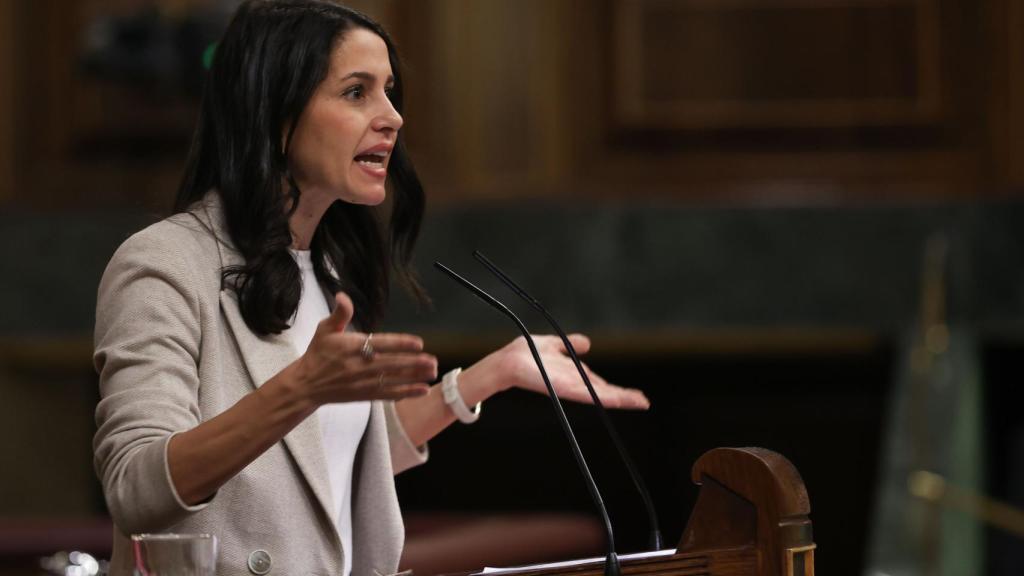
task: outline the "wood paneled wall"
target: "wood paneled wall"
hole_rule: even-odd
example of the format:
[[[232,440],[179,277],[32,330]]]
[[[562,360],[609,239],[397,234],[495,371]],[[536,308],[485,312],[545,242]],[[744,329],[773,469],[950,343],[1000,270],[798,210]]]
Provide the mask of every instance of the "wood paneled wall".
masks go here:
[[[997,4],[990,14],[993,45],[992,53],[993,77],[990,123],[992,134],[992,150],[994,179],[997,183],[1015,187],[1024,187],[1024,2],[1008,0]]]
[[[434,198],[457,200],[569,197],[629,198],[668,197],[686,201],[718,200],[763,203],[811,203],[918,198],[982,198],[1024,186],[1024,125],[1021,4],[1012,0],[614,0],[502,1],[440,0],[428,3],[406,2],[395,25],[409,61],[413,97],[408,117],[413,148]]]
[[[732,128],[810,129],[929,125],[942,121],[938,0],[855,0],[815,2],[785,0],[619,0],[614,2],[612,47],[614,56],[613,91],[615,119],[621,127],[661,130],[720,130]]]
[[[998,182],[987,163],[994,145],[984,119],[989,113],[985,95],[999,90],[983,63],[998,49],[983,26],[996,4],[934,0],[724,0],[618,0],[503,3],[452,0],[435,3],[417,19],[415,33],[404,38],[433,61],[418,60],[418,83],[432,86],[426,106],[417,108],[409,124],[430,140],[415,150],[426,160],[431,187],[454,198],[589,196],[620,198],[664,196],[686,200],[720,199],[761,202],[824,202],[886,198],[969,197],[988,194]]]
[[[15,159],[16,145],[15,112],[18,107],[15,99],[16,95],[15,85],[11,82],[0,82],[0,204],[13,197],[15,186]],[[11,2],[0,2],[0,78],[14,79],[16,62],[14,49],[16,44],[15,33],[15,5]]]
[[[434,203],[531,198],[659,198],[767,203],[822,203],[903,198],[976,198],[1024,187],[1024,9],[1018,0],[681,0],[357,0],[351,4],[376,16],[392,31],[405,57],[408,83],[407,136]],[[1,25],[17,32],[0,39],[0,71],[9,79],[0,94],[0,202],[14,206],[115,207],[150,210],[165,207],[176,186],[195,114],[195,100],[143,91],[88,76],[77,63],[85,29],[96,14],[126,9],[138,1],[11,0],[0,4]],[[165,0],[165,10],[172,14],[204,0]]]

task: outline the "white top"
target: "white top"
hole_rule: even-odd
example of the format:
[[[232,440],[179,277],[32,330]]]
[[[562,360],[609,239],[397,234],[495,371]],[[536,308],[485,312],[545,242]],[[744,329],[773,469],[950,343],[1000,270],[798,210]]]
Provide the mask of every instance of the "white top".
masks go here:
[[[352,549],[352,478],[355,455],[366,428],[370,413],[370,401],[361,401],[324,405],[317,410],[333,500],[336,526],[341,539],[344,553],[343,574],[350,575],[352,563],[351,553]],[[319,322],[331,314],[328,303],[316,279],[309,250],[290,250],[299,266],[302,280],[302,294],[292,325],[285,333],[300,354],[308,348]]]

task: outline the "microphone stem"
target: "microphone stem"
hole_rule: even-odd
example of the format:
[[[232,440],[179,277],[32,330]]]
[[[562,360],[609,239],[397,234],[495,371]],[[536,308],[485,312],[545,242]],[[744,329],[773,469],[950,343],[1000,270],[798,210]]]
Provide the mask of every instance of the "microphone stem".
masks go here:
[[[569,424],[562,405],[551,383],[534,342],[528,334],[528,330],[518,318],[513,318],[517,325],[526,336],[526,340],[535,361],[540,371],[560,424],[569,441],[574,456],[581,471],[585,477],[587,486],[595,503],[601,514],[608,537],[608,553],[610,557],[614,557],[615,549],[612,525],[606,511],[604,502],[580,449],[577,441]]]
[[[560,338],[583,381],[596,407],[602,421],[642,500],[649,520],[649,536],[648,545],[651,550],[662,550],[663,544],[658,519],[650,494],[646,487],[608,414],[594,388],[573,346],[561,326],[539,301],[530,295],[478,250],[474,252],[474,257],[486,267],[521,298],[529,304],[545,318]]]
[[[537,309],[548,321],[562,340],[571,359],[580,373],[608,433],[617,451],[624,462],[634,484],[641,497],[648,516],[650,528],[649,545],[651,550],[660,550],[662,546],[662,539],[655,509],[651,497],[637,471],[635,464],[626,450],[619,435],[595,390],[566,334],[550,314],[537,302]]]
[[[554,389],[531,335],[523,322],[503,304],[467,280],[439,262],[435,262],[435,266],[468,289],[480,299],[511,319],[523,335],[541,375],[561,426],[568,440],[578,466],[586,481],[587,487],[603,521],[608,541],[608,551],[606,557],[605,576],[620,576],[621,570],[615,550],[614,535],[611,522],[602,498],[577,442],[560,401]]]

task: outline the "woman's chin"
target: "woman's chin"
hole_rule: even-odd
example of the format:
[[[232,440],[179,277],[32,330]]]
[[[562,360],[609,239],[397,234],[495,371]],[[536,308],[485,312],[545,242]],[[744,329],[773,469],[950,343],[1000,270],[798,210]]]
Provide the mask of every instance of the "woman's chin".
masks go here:
[[[353,204],[372,206],[376,206],[384,202],[386,198],[385,186],[381,185],[351,192],[342,197],[343,201]]]

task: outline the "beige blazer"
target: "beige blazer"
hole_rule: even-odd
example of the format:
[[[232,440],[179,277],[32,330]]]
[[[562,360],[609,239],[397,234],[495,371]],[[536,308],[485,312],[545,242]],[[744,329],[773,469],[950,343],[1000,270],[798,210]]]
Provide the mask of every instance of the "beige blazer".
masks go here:
[[[342,554],[352,554],[353,576],[387,575],[396,572],[405,536],[392,475],[426,460],[426,450],[417,449],[403,432],[390,402],[375,402],[357,454],[353,482],[353,551],[341,550],[317,417],[312,415],[223,486],[209,501],[195,506],[184,505],[170,481],[166,455],[168,440],[229,408],[295,359],[297,354],[285,336],[257,336],[246,327],[233,291],[221,287],[221,270],[242,260],[226,233],[216,192],[188,213],[175,215],[132,236],[114,254],[99,285],[95,332],[95,365],[99,375],[101,399],[96,409],[95,466],[116,526],[111,574],[132,574],[132,555],[128,534],[161,532],[211,533],[219,539],[218,575],[280,574],[285,575],[340,575]]]

